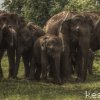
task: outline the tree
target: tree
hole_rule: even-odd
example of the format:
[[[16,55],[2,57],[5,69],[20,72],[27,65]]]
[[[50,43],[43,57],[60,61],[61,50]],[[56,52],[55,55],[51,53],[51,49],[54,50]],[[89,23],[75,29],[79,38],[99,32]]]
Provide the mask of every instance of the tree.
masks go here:
[[[25,0],[25,3],[23,7],[23,13],[24,11],[23,15],[27,18],[25,19],[30,20],[42,26],[46,23],[47,19],[50,17],[49,12],[50,0],[41,0],[43,1],[39,0]]]
[[[99,4],[98,0],[70,0],[68,1],[68,5],[66,5],[64,9],[66,10],[79,11],[100,11],[100,2]]]
[[[32,21],[37,24],[41,26],[45,25],[46,21],[52,16],[55,14],[60,12],[64,10],[80,11],[100,11],[100,0],[4,0],[3,7],[5,7],[6,10],[10,12],[15,12],[24,16],[26,20],[31,21]]]
[[[19,14],[21,14],[22,8],[23,8],[24,0],[4,0],[3,6],[5,9],[6,10],[10,12],[15,12]]]

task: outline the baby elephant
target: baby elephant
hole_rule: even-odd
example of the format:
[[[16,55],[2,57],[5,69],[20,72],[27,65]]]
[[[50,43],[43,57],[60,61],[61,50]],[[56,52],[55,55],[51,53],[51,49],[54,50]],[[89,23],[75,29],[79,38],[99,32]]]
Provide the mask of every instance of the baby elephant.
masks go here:
[[[50,35],[46,35],[41,37],[35,42],[34,46],[34,50],[33,48],[34,52],[34,58],[32,60],[32,67],[34,67],[35,77],[36,79],[40,79],[40,75],[42,79],[45,80],[47,79],[48,70],[48,66],[49,66],[53,73],[52,74],[54,75],[52,75],[54,79],[54,82],[59,84],[61,83],[60,72],[60,61],[62,49],[62,42],[60,38],[60,37]]]

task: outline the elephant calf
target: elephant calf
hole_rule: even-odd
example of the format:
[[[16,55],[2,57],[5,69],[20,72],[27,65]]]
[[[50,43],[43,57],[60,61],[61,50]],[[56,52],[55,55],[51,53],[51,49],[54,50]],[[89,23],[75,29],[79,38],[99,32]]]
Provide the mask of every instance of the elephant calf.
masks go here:
[[[41,74],[42,76],[41,78],[44,80],[48,79],[47,78],[48,70],[48,66],[50,66],[50,68],[52,71],[53,76],[54,80],[55,83],[59,83],[59,84],[61,83],[60,74],[60,60],[62,49],[62,42],[60,38],[56,36],[50,35],[46,35],[41,37],[35,42],[34,46],[34,50],[33,48],[34,52],[34,58],[32,60],[32,66],[30,67],[34,68],[30,71],[34,70],[34,73],[36,74],[34,74],[36,79],[40,79]]]

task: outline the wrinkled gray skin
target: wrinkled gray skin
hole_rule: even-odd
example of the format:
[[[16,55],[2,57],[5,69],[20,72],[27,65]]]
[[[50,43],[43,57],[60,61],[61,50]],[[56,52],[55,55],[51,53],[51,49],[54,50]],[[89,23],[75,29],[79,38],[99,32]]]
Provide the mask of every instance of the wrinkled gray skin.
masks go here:
[[[28,78],[29,77],[30,69],[30,64],[32,56],[32,48],[34,44],[34,43],[36,40],[38,38],[44,35],[45,33],[40,27],[33,25],[35,24],[30,23],[28,24],[22,25],[22,26],[19,30],[17,36],[17,40],[16,55],[16,59],[15,72],[14,77],[17,78],[18,70],[20,62],[20,60],[21,56],[22,56],[25,69],[25,78]]]
[[[63,22],[61,28],[61,33],[64,34],[69,34],[70,40],[70,42],[71,44],[77,46],[74,48],[77,48],[77,56],[76,60],[77,59],[76,61],[78,61],[77,64],[77,71],[78,77],[77,79],[81,81],[85,81],[86,79],[87,74],[88,62],[88,53],[90,46],[89,48],[91,33],[92,35],[93,30],[92,30],[94,27],[93,23],[90,17],[82,15],[77,15],[73,17],[64,21]]]
[[[97,49],[98,51],[100,47],[99,42],[96,42],[99,40],[95,38],[97,37],[95,37],[97,33],[97,31],[99,28],[96,29],[97,25],[98,22],[100,17],[100,13],[98,12],[89,12],[85,13],[85,14],[90,17],[93,21],[94,25],[95,29],[94,27],[94,32],[92,33],[94,33],[91,37],[90,49],[91,48],[89,51],[89,56],[88,60],[89,58],[88,63],[88,70],[89,74],[91,74],[92,76],[93,72],[92,70],[94,58],[94,53]],[[99,39],[99,36],[98,37]]]
[[[4,77],[3,76],[1,64],[1,61],[3,57],[5,51],[7,50],[8,59],[9,65],[9,78],[13,78],[14,73],[15,59],[15,46],[14,48],[16,33],[15,28],[15,24],[17,27],[17,18],[16,20],[17,16],[16,14],[1,13],[3,14],[0,14],[0,20],[1,34],[2,38],[1,39],[3,40],[0,40],[1,41],[0,46],[0,78]],[[14,21],[13,19],[14,17]]]
[[[79,68],[78,70],[77,66],[77,58],[76,60],[77,56],[77,47],[76,49],[74,48],[72,49],[71,47],[71,51],[72,50],[70,54],[71,60],[71,65],[72,73],[73,75],[76,71],[78,73]],[[92,72],[93,67],[92,69],[93,65],[94,57],[94,52],[90,49],[89,48],[88,57],[88,66],[87,70],[88,68],[88,73],[91,75],[93,75],[93,70]]]
[[[63,20],[66,19],[71,18],[73,16],[77,14],[77,12],[68,12],[64,11],[62,12],[57,14],[50,18],[46,24],[45,28],[47,33],[49,34],[58,35],[59,35],[59,32],[60,26]],[[100,13],[96,12],[83,12],[84,16],[87,16],[91,18],[95,26],[97,20],[99,19]],[[87,71],[91,72],[89,71],[91,67],[92,68],[91,66],[93,62],[92,62],[94,57],[91,57],[91,58],[88,63],[89,64],[91,64],[87,66],[90,66],[88,68],[89,70]],[[73,69],[71,66],[74,66],[75,64],[76,63],[72,61],[70,64],[70,66],[71,64],[70,68]],[[70,52],[74,55],[77,55],[71,52],[73,52],[73,48]],[[90,54],[89,52],[89,57],[90,55],[93,56],[92,54],[94,53],[92,53]],[[94,26],[92,24],[89,26]],[[95,46],[98,44],[93,45]],[[68,15],[66,14],[69,13]],[[65,17],[66,15],[66,18]]]
[[[91,75],[93,75],[93,69],[92,71],[93,67],[94,56],[94,52],[90,49],[89,48],[88,59],[88,73]]]
[[[69,34],[60,34],[60,31],[59,33],[61,26],[62,22],[67,19],[68,19],[77,14],[77,12],[68,12],[64,11],[62,12],[57,14],[50,18],[47,22],[45,27],[47,35],[48,34],[50,34],[58,36],[63,40],[63,49],[64,47],[61,60],[62,69],[61,67],[61,78],[63,82],[67,82],[66,81],[70,75],[71,73],[71,67],[69,67],[70,65],[70,61],[69,57],[70,51],[69,46],[70,42],[69,39],[70,41]]]
[[[70,12],[65,11],[61,12],[57,14],[56,14],[48,20],[45,26],[46,33],[48,34],[57,35],[55,36],[59,35],[59,31],[61,24],[63,21],[64,20],[69,18],[78,13],[76,12]]]
[[[35,42],[33,50],[34,53],[32,54],[34,55],[32,61],[32,66],[34,71],[33,74],[33,79],[34,77],[38,80],[40,79],[41,73],[42,75],[42,79],[45,80],[47,79],[48,67],[48,65],[50,70],[51,68],[52,72],[52,75],[54,79],[54,83],[55,82],[59,84],[61,84],[60,69],[61,68],[60,64],[60,60],[62,49],[62,42],[60,38],[56,36],[50,35],[46,35],[42,37],[41,37]],[[49,74],[50,72],[50,71],[49,69]]]
[[[91,42],[90,46],[91,46],[92,51],[94,51],[94,52],[100,49],[100,20],[98,20],[95,27],[94,32],[93,36],[92,34]]]

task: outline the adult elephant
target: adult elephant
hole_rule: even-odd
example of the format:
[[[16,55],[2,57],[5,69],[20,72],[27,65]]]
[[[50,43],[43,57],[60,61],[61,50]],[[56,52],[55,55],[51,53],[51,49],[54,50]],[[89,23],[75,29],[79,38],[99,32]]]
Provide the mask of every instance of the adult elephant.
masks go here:
[[[4,77],[3,76],[1,64],[2,59],[5,51],[7,50],[8,59],[9,63],[9,78],[13,78],[14,74],[15,59],[15,42],[16,38],[15,40],[16,36],[16,30],[18,18],[17,20],[18,17],[17,14],[10,13],[6,13],[2,12],[4,13],[0,14],[0,25],[2,34],[1,33],[0,35],[2,35],[2,38],[0,45],[0,78]]]
[[[78,62],[77,63],[77,68],[78,80],[85,81],[86,79],[87,74],[88,62],[88,52],[90,47],[89,43],[90,45],[90,39],[93,32],[94,25],[92,19],[90,17],[86,16],[83,14],[78,14],[76,15],[71,18],[67,19],[62,22],[61,28],[61,32],[65,39],[64,42],[69,36],[69,42],[74,45],[76,45],[75,49],[76,47],[77,49],[77,58],[76,58]],[[68,34],[66,38],[64,35],[66,34]],[[67,40],[67,44],[68,43],[67,45],[69,44]]]
[[[30,64],[32,56],[32,48],[34,44],[34,43],[36,40],[38,38],[44,35],[45,33],[39,26],[35,25],[34,24],[30,22],[31,23],[26,24],[24,23],[23,25],[24,20],[21,20],[21,25],[18,30],[17,36],[17,40],[16,55],[16,59],[15,70],[14,77],[17,78],[18,70],[21,56],[22,56],[25,69],[25,77],[27,78],[29,77],[30,69]]]
[[[94,53],[98,50],[100,50],[100,20],[98,19],[95,25],[94,32],[91,38],[90,45],[91,51],[89,53],[90,58],[91,56],[90,61],[90,65],[89,63],[90,67],[89,65],[89,71],[91,75],[93,73],[92,70],[94,58]]]
[[[88,72],[91,76],[93,74],[93,70],[92,72],[93,67],[94,55],[94,53],[91,47],[90,47],[88,55]],[[96,25],[98,20],[99,20],[100,14],[99,12],[83,12],[84,16],[87,16],[91,18],[93,22],[95,28],[95,26],[98,26]],[[91,38],[91,42],[95,36],[95,35],[92,35]],[[95,34],[96,28],[95,31],[93,33]],[[75,65],[75,60],[74,63],[73,65]],[[92,46],[92,45],[91,44],[91,46]],[[95,46],[96,46],[96,45],[95,44]],[[76,58],[76,57],[75,56],[75,58]]]
[[[69,35],[70,34],[63,34],[59,32],[61,27],[61,23],[62,24],[64,20],[68,19],[77,14],[77,12],[68,12],[65,11],[61,12],[55,15],[48,20],[45,27],[47,35],[48,34],[50,34],[58,36],[61,38],[63,43],[62,42],[63,46],[63,50],[61,63],[62,67],[61,66],[61,71],[62,75],[61,73],[62,81],[63,82],[65,82],[70,75],[71,73],[71,67],[68,66],[70,66],[70,62],[69,55],[70,57],[70,52],[69,43],[70,45],[69,38],[70,40]],[[67,29],[66,31],[68,31]]]

